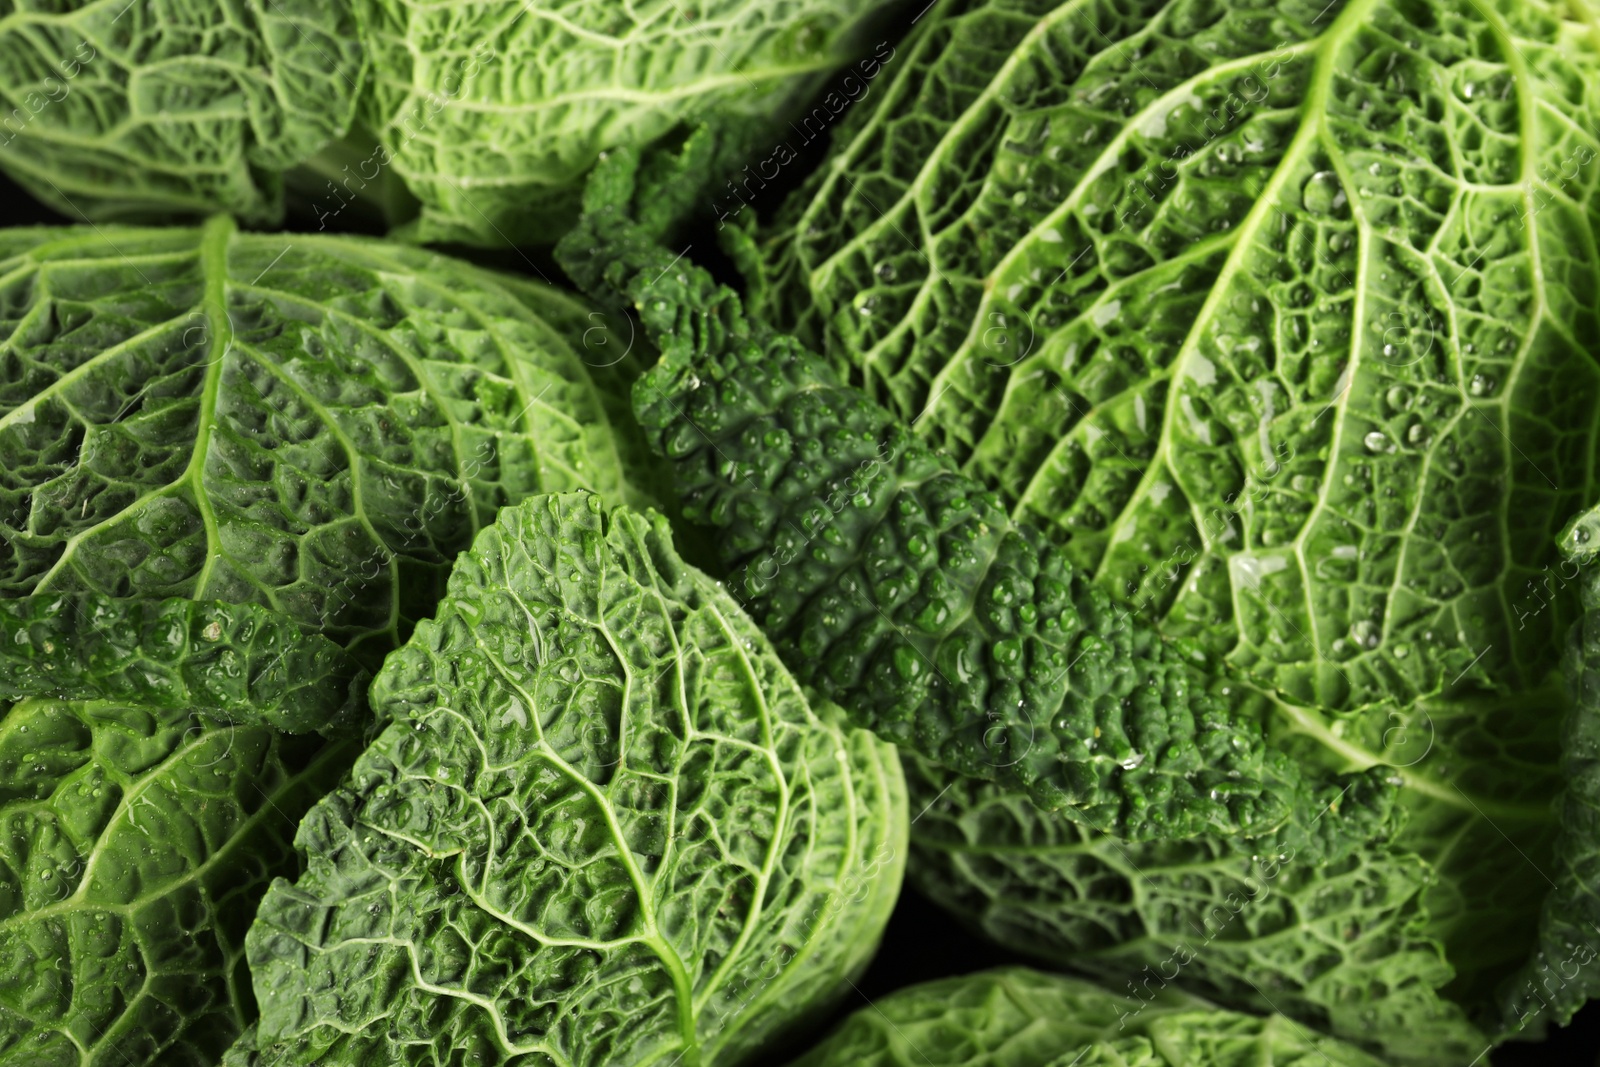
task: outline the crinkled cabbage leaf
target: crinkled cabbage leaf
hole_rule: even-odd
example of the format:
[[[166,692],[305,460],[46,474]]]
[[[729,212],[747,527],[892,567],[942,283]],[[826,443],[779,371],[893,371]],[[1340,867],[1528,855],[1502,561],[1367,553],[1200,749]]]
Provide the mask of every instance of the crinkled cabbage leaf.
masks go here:
[[[729,1063],[826,1004],[869,959],[899,888],[906,823],[904,785],[894,750],[865,732],[841,728],[835,709],[813,710],[759,632],[717,584],[678,559],[665,518],[622,509],[607,513],[592,494],[540,496],[504,511],[459,560],[438,613],[387,660],[371,691],[374,709],[386,725],[340,786],[310,812],[295,839],[308,865],[298,881],[273,885],[246,940],[262,1020],[232,1062],[261,1064],[494,1063],[556,1066]]]
[[[233,0],[197,5],[171,0],[67,0],[44,6],[0,0],[0,169],[71,220],[159,221],[227,212],[250,224],[278,224],[287,204],[325,229],[387,221],[415,240],[491,246],[551,243],[573,222],[585,173],[606,148],[650,145],[695,122],[711,122],[746,139],[743,163],[758,163],[759,174],[704,173],[693,207],[742,202],[795,156],[787,122],[824,78],[853,59],[861,65],[839,75],[821,126],[862,91],[894,51],[886,40],[872,48],[868,24],[885,4],[833,0],[653,0],[632,4],[575,0],[481,0],[444,4],[407,0]],[[807,140],[821,132],[812,117]]]
[[[715,0],[622,4],[575,0],[529,4],[519,0],[487,0],[443,6],[421,0],[358,0],[373,76],[360,113],[378,142],[339,168],[332,193],[346,199],[392,168],[421,203],[420,216],[405,231],[415,239],[496,246],[508,243],[548,243],[570,226],[577,214],[583,177],[603,151],[617,146],[648,146],[688,122],[710,122],[748,132],[749,162],[766,158],[792,135],[783,121],[827,74],[866,49],[864,20],[877,5],[831,0]],[[340,210],[340,200],[324,196],[323,211]],[[707,189],[706,197],[734,198],[726,189]]]
[[[1550,861],[1562,693],[1552,676],[1576,600],[1555,567],[1554,536],[1569,515],[1593,499],[1600,387],[1596,233],[1600,228],[1600,32],[1580,9],[1530,2],[1143,3],[941,0],[921,19],[879,94],[848,115],[829,160],[764,233],[737,241],[757,312],[817,344],[853,378],[1061,543],[1071,558],[1132,609],[1226,661],[1242,685],[1262,691],[1279,746],[1337,769],[1395,765],[1411,817],[1400,843],[1433,867],[1423,891],[1426,935],[1443,941],[1453,972],[1448,997],[1485,1014],[1495,984],[1527,957]],[[1093,913],[1046,863],[1036,892]]]
[[[1563,1023],[1600,992],[1600,978],[1592,965],[1600,951],[1600,571],[1595,568],[1600,541],[1600,508],[1592,508],[1575,517],[1559,539],[1565,557],[1557,576],[1578,583],[1584,614],[1569,636],[1565,674],[1574,701],[1563,722],[1561,764],[1564,786],[1557,810],[1559,825],[1554,857],[1547,876],[1554,885],[1543,906],[1535,952],[1525,967],[1504,982],[1499,992],[1506,1022],[1518,1030],[1531,1027],[1536,1034],[1549,1017]]]
[[[685,517],[708,526],[729,586],[753,614],[798,678],[847,710],[858,724],[962,774],[1008,783],[1046,810],[1127,839],[1152,840],[1212,833],[1288,834],[1305,850],[1335,854],[1392,831],[1394,782],[1382,770],[1365,770],[1342,783],[1267,747],[1255,716],[1236,713],[1235,699],[1209,691],[1200,656],[1117,607],[1029,523],[1008,518],[997,495],[976,483],[797,341],[747,317],[737,294],[661,242],[647,207],[675,168],[696,168],[715,146],[693,138],[682,153],[665,160],[620,150],[598,166],[586,193],[584,218],[556,249],[566,269],[600,301],[633,304],[662,358],[634,385],[634,410],[653,448],[671,462]],[[1364,801],[1336,820],[1316,816],[1348,793]]]
[[[255,1014],[244,953],[245,929],[270,878],[294,871],[292,836],[298,818],[330,787],[357,752],[352,740],[283,732],[336,731],[358,713],[366,676],[336,644],[258,606],[171,600],[133,603],[90,594],[0,600],[0,1063],[39,1067],[131,1067],[215,1063]]]
[[[215,0],[201,5],[178,0],[77,0],[47,4],[0,0],[0,166],[31,193],[69,218],[148,221],[226,211],[251,224],[276,224],[284,213],[283,174],[350,129],[364,60],[354,12],[347,0]]]
[[[1381,1050],[1388,1063],[1469,1063],[1488,1043],[1462,1009],[1436,992],[1453,977],[1440,944],[1428,931],[1424,892],[1433,876],[1430,864],[1404,846],[1378,841],[1325,862],[1284,840],[1205,837],[1149,844],[1121,841],[1041,812],[1024,795],[995,784],[955,777],[926,761],[906,759],[913,822],[909,874],[917,888],[995,942],[1051,965],[1093,975],[1120,993],[1145,999],[1168,988],[1193,990],[1262,1012],[1278,1011],[1362,1046]]]
[[[1379,1062],[1345,1043],[1309,1032],[1283,1016],[1260,1017],[1218,1010],[1203,1000],[1170,992],[1139,998],[1119,996],[1086,981],[1019,968],[1004,968],[903,988],[857,1011],[814,1050],[793,1063],[793,1067],[1281,1067],[1317,1064],[1321,1067],[1378,1067]]]
[[[10,596],[89,590],[116,596],[178,596],[264,604],[376,661],[437,601],[453,558],[502,506],[533,493],[586,487],[619,498],[642,499],[640,474],[626,472],[632,432],[592,374],[617,358],[591,343],[607,339],[582,303],[531,281],[502,285],[493,274],[407,247],[354,238],[240,233],[221,217],[196,230],[15,230],[0,237],[0,534],[5,542],[0,591]]]

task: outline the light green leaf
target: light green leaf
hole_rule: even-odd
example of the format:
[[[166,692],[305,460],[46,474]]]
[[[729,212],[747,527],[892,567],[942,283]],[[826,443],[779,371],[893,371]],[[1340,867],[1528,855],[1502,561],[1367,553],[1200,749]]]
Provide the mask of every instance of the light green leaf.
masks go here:
[[[1095,0],[939,0],[921,20],[876,98],[850,115],[830,158],[767,231],[736,241],[752,280],[752,313],[800,335],[1004,500],[1013,518],[1036,521],[1102,589],[1170,634],[1188,637],[1269,699],[1265,721],[1277,745],[1301,763],[1339,770],[1393,764],[1411,817],[1399,845],[1432,865],[1423,910],[1455,973],[1448,994],[1493,1028],[1492,991],[1528,950],[1550,863],[1561,694],[1552,676],[1575,603],[1552,546],[1561,522],[1593,499],[1599,413],[1600,30],[1584,6],[1463,0],[1129,4]]]
[[[910,874],[917,888],[998,944],[1051,965],[1094,975],[1118,993],[1143,998],[1169,988],[1192,990],[1261,1012],[1279,1011],[1384,1056],[1391,1063],[1460,1065],[1482,1052],[1489,1042],[1458,1005],[1439,995],[1454,976],[1438,940],[1428,932],[1427,891],[1434,878],[1431,866],[1408,848],[1380,841],[1327,862],[1280,840],[1208,838],[1139,845],[1094,833],[1041,812],[1022,795],[993,784],[955,778],[925,761],[906,760],[913,821]],[[1359,809],[1364,797],[1347,796],[1319,819],[1334,822]]]
[[[344,0],[220,0],[197,5],[179,0],[80,0],[46,5],[0,0],[0,168],[45,203],[72,219],[160,220],[225,211],[253,224],[276,224],[283,214],[282,172],[305,160],[349,129],[363,77],[363,55],[353,10]]]
[[[618,146],[650,146],[689,122],[706,121],[748,133],[748,163],[762,160],[792,135],[784,122],[821,79],[865,48],[863,21],[875,5],[831,0],[707,0],[681,4],[667,0],[630,4],[567,0],[530,5],[519,0],[484,0],[443,6],[421,0],[362,0],[357,4],[374,73],[361,115],[380,143],[351,169],[357,187],[391,167],[421,202],[421,216],[404,231],[418,241],[502,246],[508,243],[549,243],[573,224],[583,178],[602,152]],[[733,191],[709,188],[711,175],[701,175],[705,208],[718,196],[734,201]]]
[[[589,487],[617,498],[644,499],[650,489],[625,463],[642,451],[612,414],[589,372],[590,354],[578,302],[528,282],[507,289],[490,273],[403,246],[352,238],[241,233],[219,218],[200,230],[26,230],[0,238],[0,333],[8,342],[0,373],[0,530],[6,542],[0,590],[13,595],[91,590],[118,596],[180,596],[262,604],[347,645],[374,664],[439,597],[450,561],[501,506],[536,492]]]
[[[856,1012],[816,1049],[794,1062],[793,1067],[1161,1067],[1378,1067],[1378,1061],[1334,1039],[1310,1033],[1282,1016],[1259,1017],[1218,1010],[1201,1000],[1166,991],[1142,998],[1121,997],[1086,981],[1017,968],[1005,968],[903,988]]]

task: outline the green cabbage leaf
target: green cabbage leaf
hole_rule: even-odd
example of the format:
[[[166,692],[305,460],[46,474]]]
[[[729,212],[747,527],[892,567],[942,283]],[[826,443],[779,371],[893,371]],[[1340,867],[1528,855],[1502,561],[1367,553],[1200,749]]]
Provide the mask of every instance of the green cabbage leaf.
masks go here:
[[[358,749],[345,729],[364,709],[365,674],[338,645],[256,605],[201,603],[180,599],[134,603],[88,594],[0,600],[0,1064],[36,1067],[132,1067],[215,1064],[255,1014],[245,956],[245,931],[270,878],[294,871],[293,832],[298,818],[335,783]]]
[[[80,0],[47,4],[0,0],[0,167],[40,200],[71,219],[153,221],[225,211],[250,224],[277,224],[284,210],[284,174],[350,130],[365,63],[354,11],[346,0],[218,0],[199,5],[176,0]]]
[[[1096,0],[940,0],[921,18],[877,96],[846,116],[828,160],[763,231],[727,230],[751,281],[751,314],[798,335],[1002,500],[1011,519],[1032,522],[1123,608],[1204,650],[1237,697],[1254,702],[1277,749],[1337,772],[1388,764],[1399,781],[1405,828],[1338,872],[1317,873],[1232,933],[1237,952],[1208,952],[1176,978],[1236,1003],[1271,1003],[1401,1056],[1450,1061],[1460,1029],[1455,1004],[1490,1038],[1565,1020],[1570,1002],[1529,1013],[1496,1010],[1496,987],[1526,962],[1554,871],[1560,728],[1568,703],[1555,672],[1577,599],[1554,546],[1563,522],[1593,499],[1600,410],[1600,166],[1600,32],[1588,7],[1526,2],[1107,3]],[[1047,830],[995,790],[949,793],[946,823],[926,816],[926,881],[1003,939],[1061,959],[1087,954],[1136,983],[1204,920],[1208,879],[1223,889],[1251,872],[1251,853],[1219,838],[1194,873],[1143,879],[1178,856]],[[1414,1034],[1356,980],[1365,971],[1427,1023]],[[978,858],[973,828],[993,820],[1010,860]],[[1324,878],[1358,889],[1348,904],[1306,898]],[[1273,975],[1283,986],[1249,989],[1245,974]]]
[[[1600,573],[1594,566],[1600,541],[1600,508],[1591,508],[1572,519],[1559,540],[1565,559],[1557,574],[1578,583],[1584,615],[1569,635],[1565,673],[1574,701],[1563,722],[1561,764],[1564,786],[1557,809],[1559,828],[1551,871],[1552,888],[1542,907],[1536,950],[1525,967],[1504,982],[1499,991],[1505,1019],[1519,1030],[1536,1024],[1547,1016],[1564,1021],[1600,992],[1600,979],[1592,965],[1600,951]]]
[[[416,0],[357,0],[373,75],[360,111],[377,144],[329,154],[355,159],[335,172],[334,193],[346,199],[392,168],[420,204],[420,214],[402,231],[414,240],[489,245],[549,243],[570,227],[578,212],[583,178],[604,150],[625,146],[644,148],[693,123],[713,123],[746,136],[750,158],[767,155],[788,133],[785,121],[825,76],[869,48],[866,21],[879,5],[841,0],[714,0],[620,4],[575,0],[529,4],[519,0],[491,0],[445,5]],[[704,184],[704,209],[716,194],[730,200],[733,194]],[[341,211],[341,201],[324,196],[321,211]]]
[[[817,117],[799,115],[801,103],[822,84],[831,86],[824,126],[875,77],[894,49],[871,34],[885,0],[721,0],[597,3],[592,0],[481,0],[444,4],[411,0],[231,0],[197,6],[173,0],[70,0],[46,5],[0,0],[0,169],[70,220],[154,222],[228,213],[250,225],[278,225],[288,210],[323,229],[391,225],[410,240],[494,247],[551,244],[575,219],[584,177],[601,153],[612,147],[653,145],[704,121],[740,135],[760,174],[700,177],[692,207],[741,202],[794,158],[789,119],[807,122],[811,140],[820,132]]]
[[[1439,995],[1454,975],[1437,937],[1430,934],[1424,893],[1434,876],[1431,866],[1409,848],[1375,837],[1372,844],[1328,860],[1281,840],[1205,837],[1141,845],[1094,832],[1042,812],[1023,794],[995,784],[955,776],[924,760],[906,760],[913,812],[910,878],[919,890],[994,942],[1047,964],[1092,975],[1122,995],[1144,1000],[1181,988],[1260,1012],[1278,1012],[1382,1054],[1388,1063],[1459,1065],[1482,1053],[1489,1042],[1459,1005]]]
[[[438,599],[452,559],[502,506],[533,493],[586,487],[618,499],[647,500],[647,474],[628,467],[644,450],[620,412],[623,338],[609,339],[580,302],[533,282],[508,283],[466,264],[403,246],[356,238],[240,233],[223,217],[198,230],[46,229],[0,232],[0,538],[0,593],[11,596],[81,591],[261,604],[340,642],[374,665]]]
[[[1340,1041],[1309,1032],[1283,1016],[1260,1017],[1219,1010],[1202,1000],[1169,991],[1147,1000],[1118,996],[1086,981],[1017,968],[1004,968],[903,988],[852,1014],[823,1044],[794,1062],[792,1067],[1292,1067],[1378,1067],[1379,1061]]]
[[[609,512],[589,493],[537,497],[503,511],[458,561],[439,611],[387,660],[370,693],[382,730],[339,786],[310,811],[295,840],[306,861],[299,880],[274,883],[246,940],[261,1022],[229,1062],[262,1065],[500,1063],[529,1067],[730,1064],[830,1003],[870,958],[900,887],[907,822],[903,781],[894,750],[822,705],[814,711],[757,629],[719,585],[678,558],[665,518],[622,508]]]
[[[1211,693],[1194,650],[1120,611],[1028,523],[1009,520],[996,496],[966,476],[794,339],[748,319],[736,294],[666,247],[639,213],[674,169],[620,150],[598,168],[587,191],[585,218],[557,249],[568,272],[602,301],[631,303],[662,358],[634,383],[635,414],[656,451],[671,461],[685,517],[710,527],[729,582],[799,677],[878,734],[962,774],[1006,782],[1044,808],[1103,831],[1138,840],[1239,833],[1255,836],[1282,831],[1308,852],[1336,854],[1392,829],[1392,781],[1381,768],[1365,771],[1340,785],[1267,748],[1253,718],[1236,715],[1232,699]],[[714,136],[687,144],[676,165],[694,171],[716,153]],[[1336,819],[1319,818],[1352,789],[1364,800]]]

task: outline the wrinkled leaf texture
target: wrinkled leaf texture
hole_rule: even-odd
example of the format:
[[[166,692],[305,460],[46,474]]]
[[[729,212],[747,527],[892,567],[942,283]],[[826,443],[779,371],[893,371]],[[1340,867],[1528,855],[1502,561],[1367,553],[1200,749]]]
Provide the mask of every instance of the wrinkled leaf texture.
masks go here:
[[[90,594],[0,600],[0,1063],[10,1067],[124,1067],[214,1064],[255,1015],[244,951],[245,929],[270,878],[294,870],[292,833],[299,816],[336,782],[358,750],[351,737],[292,736],[284,731],[336,730],[359,713],[366,676],[339,646],[258,606],[171,600],[134,604]]]
[[[678,559],[665,518],[622,509],[607,513],[592,494],[539,496],[504,511],[459,560],[438,613],[386,662],[371,691],[384,728],[341,785],[310,812],[295,839],[308,864],[298,881],[274,884],[246,941],[262,1021],[229,1063],[268,1065],[501,1063],[518,1067],[731,1063],[826,1004],[869,959],[900,887],[906,824],[904,784],[893,748],[862,731],[843,728],[835,708],[813,710],[759,632],[717,584]]]
[[[0,591],[10,596],[93,590],[111,596],[181,597],[262,604],[337,640],[373,665],[441,595],[450,562],[501,506],[537,492],[588,487],[618,499],[645,499],[643,475],[624,469],[644,451],[620,417],[618,347],[583,304],[535,281],[508,282],[458,261],[393,244],[354,238],[241,233],[220,217],[199,230],[43,229],[0,232],[0,332],[8,341],[0,372]]]
[[[1116,995],[1086,981],[1014,967],[945,979],[901,989],[852,1014],[824,1043],[794,1062],[793,1067],[1291,1067],[1377,1067],[1379,1061],[1340,1041],[1309,1032],[1283,1016],[1260,1017],[1219,1010],[1201,999],[1169,991],[1142,999]]]
[[[551,243],[575,218],[583,175],[608,147],[651,145],[690,123],[708,121],[745,133],[751,158],[769,153],[798,105],[828,74],[869,48],[872,17],[885,4],[821,0],[649,0],[631,5],[602,0],[483,0],[444,4],[404,0],[229,0],[201,5],[175,0],[76,0],[46,5],[0,0],[0,168],[68,219],[156,222],[227,212],[251,225],[277,225],[289,204],[324,227],[386,220],[411,240],[491,246]]]
[[[1381,1020],[1340,999],[1346,977],[1373,970],[1386,991],[1444,984],[1423,938],[1442,941],[1455,976],[1442,990],[1496,1032],[1513,1021],[1486,1014],[1492,988],[1525,958],[1548,881],[1562,694],[1551,676],[1576,604],[1555,571],[1554,536],[1569,515],[1592,500],[1599,391],[1595,232],[1600,228],[1600,38],[1588,9],[1531,2],[1139,3],[945,0],[925,14],[877,96],[846,117],[829,160],[768,229],[739,245],[756,312],[803,337],[1060,543],[1106,589],[1168,632],[1198,642],[1265,698],[1266,719],[1283,749],[1336,768],[1394,764],[1412,817],[1400,844],[1427,861],[1423,872],[1385,845],[1368,857],[1348,905],[1282,899],[1233,953],[1201,954],[1183,979],[1259,1004],[1267,996],[1356,1037]],[[945,870],[986,928],[1059,958],[1123,943],[1129,963],[1157,964],[1208,893],[1137,872],[1167,865],[1161,854],[1055,839],[988,789],[951,820],[998,819],[997,838],[1041,858]],[[1222,888],[1250,873],[1248,850],[1196,875]],[[1277,991],[1242,990],[1248,958],[1287,983]],[[1377,1041],[1402,1041],[1423,1061],[1429,1042],[1389,1021]],[[1454,1056],[1459,1034],[1439,1032],[1436,1057]],[[1446,1020],[1449,1005],[1418,1005],[1419,1019]],[[971,830],[928,835],[935,852]],[[1394,936],[1393,955],[1362,956]],[[1329,937],[1341,909],[1351,934]]]
[[[0,165],[29,192],[70,219],[160,220],[226,211],[251,224],[276,224],[283,214],[283,174],[346,132],[354,115],[364,62],[354,10],[344,0],[216,0],[200,5],[181,0],[91,0],[46,4],[0,0]]]
[[[1595,567],[1600,539],[1600,508],[1592,508],[1575,517],[1559,539],[1565,559],[1557,574],[1578,584],[1584,613],[1568,637],[1566,676],[1574,702],[1563,722],[1561,764],[1564,786],[1557,810],[1560,830],[1548,876],[1553,888],[1543,904],[1536,950],[1527,965],[1505,982],[1499,991],[1506,1019],[1520,1029],[1548,1014],[1565,1020],[1600,992],[1600,976],[1594,965],[1600,953],[1600,772],[1600,572]]]
[[[598,166],[585,194],[585,216],[556,249],[564,265],[599,301],[633,304],[662,358],[634,384],[634,411],[652,446],[672,463],[685,517],[708,525],[729,584],[800,678],[876,733],[953,770],[1018,788],[1042,808],[1128,840],[1151,840],[1214,833],[1283,834],[1304,851],[1342,853],[1361,841],[1392,833],[1393,784],[1383,770],[1366,770],[1342,784],[1304,770],[1285,754],[1268,749],[1253,717],[1235,715],[1227,694],[1212,694],[1192,649],[1166,640],[1089,584],[1030,523],[1010,521],[995,494],[966,476],[797,341],[747,318],[737,295],[663,244],[647,215],[658,182],[716,155],[715,137],[695,137],[668,163],[620,150]],[[1320,817],[1346,795],[1362,800],[1336,819]]]
[[[651,145],[688,123],[709,122],[746,132],[753,156],[771,151],[770,139],[787,133],[782,120],[830,72],[864,49],[867,19],[878,5],[837,0],[704,0],[687,5],[668,0],[629,5],[603,0],[562,0],[532,4],[517,0],[491,0],[443,5],[416,0],[356,0],[372,74],[359,114],[384,148],[358,157],[358,180],[377,172],[370,159],[390,165],[421,203],[419,217],[401,232],[414,239],[488,245],[548,243],[569,227],[577,215],[583,176],[608,147]]]

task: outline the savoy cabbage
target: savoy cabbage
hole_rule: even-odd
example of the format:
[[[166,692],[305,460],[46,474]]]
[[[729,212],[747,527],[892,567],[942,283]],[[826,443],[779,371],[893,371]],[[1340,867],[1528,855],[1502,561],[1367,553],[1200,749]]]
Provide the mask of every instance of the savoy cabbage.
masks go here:
[[[1259,749],[1204,703],[1192,709],[1184,661],[1160,641],[1133,646],[1095,600],[1084,600],[1070,569],[997,514],[994,498],[913,443],[885,411],[838,383],[828,368],[788,338],[761,329],[745,317],[736,294],[667,249],[637,216],[654,191],[636,153],[619,151],[598,168],[587,191],[584,221],[557,248],[567,270],[599,299],[633,303],[663,356],[635,385],[635,412],[656,450],[674,463],[685,516],[711,527],[732,588],[804,681],[841,703],[886,738],[914,747],[967,774],[1004,778],[1024,789],[1039,806],[1127,833],[1159,835],[1280,822]],[[1141,723],[1123,724],[1120,714],[1141,682],[1118,679],[1117,654],[1141,656],[1152,672]],[[1084,668],[1096,676],[1085,700],[1066,680],[1069,654],[1079,642],[1096,654]],[[1148,761],[1134,743],[1140,727],[1169,750]],[[697,137],[685,148],[684,170],[709,142]],[[1208,787],[1232,776],[1240,787],[1226,795]],[[993,708],[980,707],[993,674]],[[989,646],[999,640],[1007,653],[990,660]]]
[[[276,223],[283,212],[284,172],[301,164],[349,130],[365,65],[350,4],[323,0],[221,0],[199,5],[180,0],[85,0],[43,5],[17,0],[0,0],[0,168],[39,199],[70,217],[142,221],[226,211],[249,223]]]
[[[1348,1044],[1309,1032],[1282,1016],[1258,1017],[1220,1010],[1200,999],[1169,991],[1148,1002],[1112,994],[1090,982],[1018,968],[1005,968],[910,986],[856,1012],[813,1050],[793,1063],[793,1067],[1268,1067],[1317,1064],[1321,1067],[1379,1067],[1380,1062]]]
[[[377,140],[355,152],[354,168],[341,164],[331,187],[342,200],[367,191],[368,181],[390,165],[421,204],[418,216],[403,232],[419,240],[476,244],[547,243],[571,225],[577,214],[583,177],[605,148],[650,145],[689,122],[713,122],[767,137],[824,76],[864,49],[864,21],[877,5],[846,0],[653,0],[639,5],[571,0],[533,4],[518,0],[483,0],[450,6],[418,0],[357,0],[371,74],[359,114]],[[341,200],[318,196],[319,211],[341,210]]]
[[[583,304],[545,285],[506,282],[465,264],[401,246],[353,238],[241,233],[220,216],[201,229],[134,230],[111,228],[6,231],[0,235],[0,326],[8,337],[0,382],[0,591],[11,596],[91,590],[111,596],[178,596],[264,604],[377,661],[438,598],[452,559],[503,505],[535,492],[587,488],[621,499],[646,500],[634,431],[614,418],[617,367]]]
[[[1600,850],[1597,846],[1600,802],[1600,573],[1594,566],[1600,546],[1600,508],[1592,508],[1574,518],[1559,540],[1565,559],[1559,573],[1579,581],[1584,616],[1569,635],[1565,675],[1574,701],[1563,722],[1561,760],[1565,789],[1558,806],[1559,829],[1554,856],[1552,888],[1542,908],[1537,948],[1525,967],[1501,985],[1499,992],[1505,1018],[1520,1029],[1547,1012],[1564,1021],[1600,992],[1600,979],[1591,965],[1600,953]]]
[[[295,871],[291,840],[297,818],[336,783],[360,747],[347,734],[367,720],[363,674],[434,606],[452,558],[503,504],[549,489],[586,487],[637,500],[650,473],[620,401],[629,361],[606,350],[587,306],[545,285],[505,278],[414,249],[349,238],[243,234],[221,217],[199,230],[59,229],[0,233],[0,313],[7,336],[0,376],[0,520],[6,547],[0,610],[0,1062],[51,1065],[213,1064],[256,1015],[244,954],[244,932],[271,877]]]
[[[1204,837],[1140,846],[1051,818],[1016,792],[971,779],[956,779],[924,761],[907,761],[912,808],[920,813],[913,830],[910,870],[917,888],[997,942],[1026,955],[1097,977],[1118,993],[1145,1002],[1173,988],[1197,989],[1230,1003],[1283,1014],[1382,1050],[1390,1063],[1467,1063],[1489,1043],[1459,1006],[1437,995],[1453,976],[1422,897],[1434,873],[1417,853],[1376,835],[1370,845],[1328,860],[1256,840]]]
[[[749,166],[798,100],[866,42],[878,4],[835,0],[339,2],[0,1],[0,169],[82,218],[230,213],[194,229],[0,229],[0,1065],[723,1067],[787,1059],[871,959],[904,874],[959,921],[1011,951],[1105,984],[1014,968],[908,988],[869,1004],[799,1062],[805,1066],[1124,1067],[1480,1064],[1496,1043],[1566,1021],[1600,986],[1597,741],[1600,510],[1571,515],[1600,498],[1600,23],[1584,3],[1549,0],[931,0],[873,52],[873,89],[842,118],[829,156],[763,226],[706,192]],[[278,219],[287,198],[333,229],[372,205],[412,241],[546,243],[589,299],[384,241],[238,230]],[[716,222],[747,293],[720,285],[676,233],[694,211]]]
[[[958,772],[1019,788],[1037,807],[1132,841],[1190,837],[1205,833],[1268,836],[1309,854],[1333,857],[1393,828],[1392,774],[1375,768],[1338,780],[1303,773],[1293,760],[1264,746],[1259,727],[1209,686],[1194,650],[1120,611],[1029,523],[1008,519],[995,494],[966,476],[796,341],[746,317],[737,295],[661,244],[639,216],[672,169],[640,165],[638,154],[621,150],[598,167],[586,195],[586,218],[557,248],[568,270],[601,301],[631,301],[662,357],[633,386],[638,422],[658,452],[671,460],[685,517],[709,526],[729,583],[801,679],[880,735]],[[691,139],[677,165],[696,169],[713,142]]]
[[[1278,750],[1332,770],[1391,765],[1406,817],[1403,831],[1328,869],[1291,867],[1275,896],[1178,969],[1170,962],[1216,900],[1252,877],[1258,850],[1228,837],[1179,847],[1132,847],[1040,820],[1003,786],[925,788],[940,804],[920,822],[914,877],[1006,943],[1135,983],[1176,980],[1258,1008],[1271,1003],[1404,1059],[1447,1062],[1509,1032],[1563,1022],[1579,999],[1495,992],[1526,959],[1549,885],[1563,692],[1554,672],[1576,605],[1553,544],[1564,521],[1596,496],[1600,194],[1600,30],[1588,8],[1518,1],[1058,3],[1053,0],[938,0],[918,22],[880,94],[845,117],[828,160],[764,231],[727,230],[751,282],[751,313],[799,336],[1001,499],[1012,520],[1033,522],[1124,609],[1202,650],[1241,706],[1257,706]]]
[[[364,676],[338,645],[260,607],[173,599],[135,604],[90,594],[0,600],[0,1063],[49,1067],[131,1067],[144,1064],[214,1064],[254,1015],[244,951],[246,927],[270,878],[293,869],[292,839],[296,820],[333,785],[356,752],[340,728],[360,714]]]
[[[538,496],[501,513],[458,561],[439,611],[387,660],[371,691],[382,730],[344,779],[304,820],[295,842],[308,856],[302,876],[271,888],[246,941],[261,1021],[232,1061],[259,1065],[501,1063],[571,1067],[655,1063],[702,1067],[738,1061],[767,1038],[825,1005],[869,959],[899,888],[907,822],[904,785],[893,749],[862,731],[846,729],[826,704],[814,710],[761,635],[723,588],[678,558],[666,520],[624,508],[607,512],[596,495]]]
[[[878,5],[829,0],[654,0],[632,5],[576,0],[483,0],[446,4],[406,0],[235,0],[199,5],[172,0],[74,0],[42,8],[17,0],[0,0],[0,168],[70,219],[153,221],[225,211],[253,224],[277,224],[287,198],[324,228],[378,215],[414,239],[488,246],[549,243],[573,222],[584,173],[609,146],[652,144],[690,122],[713,121],[765,139],[826,74],[867,49],[866,24]]]

